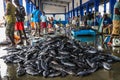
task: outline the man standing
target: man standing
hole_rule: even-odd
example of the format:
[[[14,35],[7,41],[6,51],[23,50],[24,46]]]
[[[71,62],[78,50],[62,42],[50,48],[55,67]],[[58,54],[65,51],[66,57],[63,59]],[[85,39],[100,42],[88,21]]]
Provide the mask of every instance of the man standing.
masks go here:
[[[42,12],[42,16],[40,17],[41,21],[41,30],[43,33],[43,34],[47,34],[47,17],[45,16],[45,12]],[[45,33],[44,32],[45,30]]]
[[[35,33],[33,35],[35,36],[38,30],[39,34],[40,37],[40,16],[41,14],[38,6],[36,6],[36,8],[32,13],[33,20],[35,28]]]
[[[83,21],[85,28],[87,25],[87,13],[85,11],[85,15],[83,17]]]
[[[120,35],[120,0],[118,0],[115,5],[114,8],[113,21],[113,25],[112,34],[111,35],[110,42],[108,42],[108,45],[111,45],[112,43],[113,36],[118,35]]]
[[[21,40],[19,44],[23,44],[22,33],[23,32],[25,38],[27,43],[28,43],[27,40],[26,34],[24,28],[24,24],[25,14],[26,16],[25,10],[23,6],[19,4],[19,0],[14,0],[14,2],[16,6],[16,14],[15,12],[16,18],[16,22],[15,29],[19,32],[20,38]]]
[[[15,46],[14,37],[14,32],[15,18],[15,7],[12,3],[11,0],[6,0],[6,10],[5,14],[6,24],[6,36],[10,39],[12,43],[11,46]]]

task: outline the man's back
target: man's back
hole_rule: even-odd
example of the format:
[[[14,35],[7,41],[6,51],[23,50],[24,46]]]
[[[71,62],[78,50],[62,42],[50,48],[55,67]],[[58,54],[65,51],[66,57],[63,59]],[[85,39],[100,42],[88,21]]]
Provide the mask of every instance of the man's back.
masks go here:
[[[32,12],[33,18],[34,23],[35,22],[39,22],[40,20],[40,11],[37,9]]]

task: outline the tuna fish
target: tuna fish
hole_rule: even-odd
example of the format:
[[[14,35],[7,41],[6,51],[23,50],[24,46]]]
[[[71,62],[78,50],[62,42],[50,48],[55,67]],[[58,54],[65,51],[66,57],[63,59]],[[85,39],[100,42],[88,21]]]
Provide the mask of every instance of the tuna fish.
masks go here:
[[[43,40],[38,41],[36,45],[32,46],[21,47],[15,48],[6,48],[5,51],[6,49],[9,53],[9,55],[1,57],[1,59],[5,59],[3,60],[7,63],[17,64],[18,66],[17,71],[17,75],[20,76],[27,74],[35,76],[37,75],[41,75],[45,77],[55,77],[60,76],[64,77],[69,74],[70,75],[84,76],[92,73],[96,71],[100,68],[103,68],[110,71],[111,67],[110,63],[115,62],[120,62],[120,58],[113,55],[107,53],[103,51],[99,51],[95,48],[86,44],[82,44],[81,42],[74,40],[64,36],[55,36],[53,37],[49,37]]]

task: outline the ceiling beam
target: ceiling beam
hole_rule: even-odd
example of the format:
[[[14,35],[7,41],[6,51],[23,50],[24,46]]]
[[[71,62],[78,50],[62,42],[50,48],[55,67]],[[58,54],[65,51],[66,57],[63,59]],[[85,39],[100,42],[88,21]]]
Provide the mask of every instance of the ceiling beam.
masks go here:
[[[44,2],[50,2],[63,4],[67,4],[70,3],[66,1],[54,0],[41,0]]]
[[[42,4],[49,5],[61,7],[65,7],[67,6],[55,4],[45,3],[44,3]]]
[[[67,4],[56,3],[54,2],[49,1],[45,2],[47,1],[42,1],[42,3],[51,4],[56,5],[67,6]]]

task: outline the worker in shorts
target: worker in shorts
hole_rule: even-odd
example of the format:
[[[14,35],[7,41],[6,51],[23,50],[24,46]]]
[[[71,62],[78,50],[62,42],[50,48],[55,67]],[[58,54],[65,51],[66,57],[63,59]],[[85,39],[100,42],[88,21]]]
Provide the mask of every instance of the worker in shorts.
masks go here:
[[[40,19],[41,13],[38,6],[36,6],[35,10],[32,11],[32,16],[34,24],[35,32],[34,31],[33,36],[36,36],[38,31],[39,35],[39,38],[41,36],[40,31]]]
[[[14,2],[16,6],[16,11],[15,16],[16,14],[16,20],[15,29],[19,32],[20,38],[21,41],[17,44],[23,44],[22,31],[23,33],[25,38],[27,43],[28,43],[26,34],[24,28],[24,24],[25,14],[26,16],[25,10],[23,6],[19,4],[19,0],[14,0]]]
[[[42,14],[40,18],[41,20],[41,30],[43,33],[43,34],[47,34],[47,17],[45,16],[45,12],[42,12]],[[45,31],[46,32],[44,32],[44,31]]]

